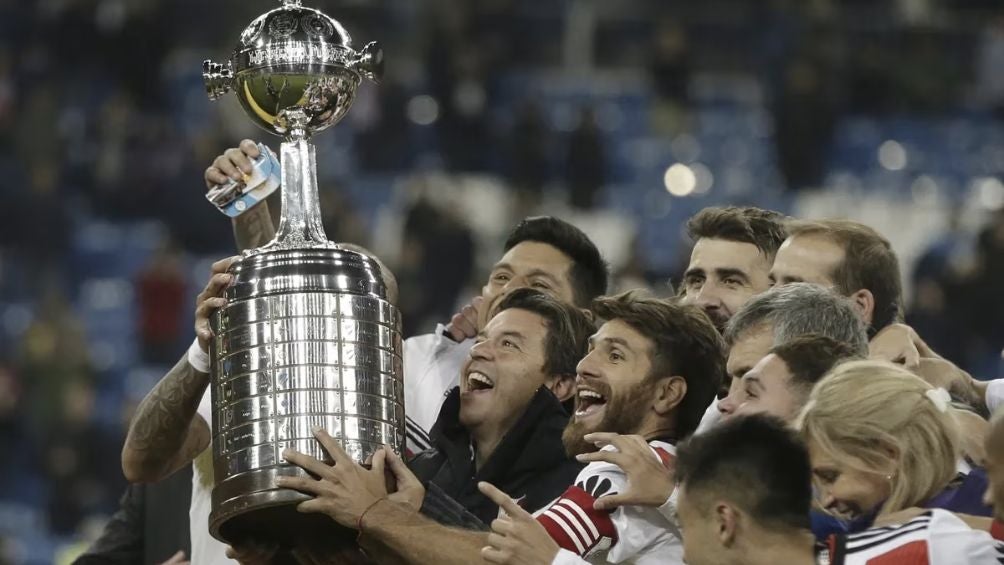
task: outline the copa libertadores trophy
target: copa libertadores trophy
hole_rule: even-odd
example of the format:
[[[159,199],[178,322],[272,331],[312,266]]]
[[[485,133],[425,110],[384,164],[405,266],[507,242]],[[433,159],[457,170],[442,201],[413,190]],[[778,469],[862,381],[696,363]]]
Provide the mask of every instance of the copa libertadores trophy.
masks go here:
[[[319,425],[340,442],[350,457],[362,464],[384,443],[400,450],[404,440],[400,313],[388,300],[381,268],[372,258],[328,242],[321,224],[314,149],[309,137],[337,123],[349,109],[362,78],[377,79],[382,71],[382,50],[373,42],[359,51],[352,49],[350,36],[337,21],[297,0],[282,0],[282,6],[261,15],[246,28],[230,61],[222,64],[205,61],[204,74],[208,95],[215,100],[232,90],[254,123],[281,137],[281,221],[274,241],[248,252],[231,269],[235,281],[225,292],[229,303],[210,320],[215,336],[211,344],[214,484],[209,529],[214,536],[230,544],[258,538],[290,546],[318,518],[296,513],[295,505],[309,497],[274,485],[276,476],[306,474],[281,459],[286,447],[326,459],[311,430]]]

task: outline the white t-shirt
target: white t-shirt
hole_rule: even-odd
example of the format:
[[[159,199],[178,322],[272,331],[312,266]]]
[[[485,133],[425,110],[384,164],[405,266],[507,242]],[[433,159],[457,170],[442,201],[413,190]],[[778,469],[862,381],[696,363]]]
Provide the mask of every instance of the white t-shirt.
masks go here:
[[[226,545],[211,536],[209,532],[209,519],[212,508],[211,494],[214,483],[212,453],[211,445],[193,460],[192,492],[190,510],[191,563],[202,565],[232,565],[237,562],[226,557]],[[208,386],[196,412],[212,425],[210,389]]]
[[[682,564],[683,554],[682,538],[678,526],[667,521],[657,508],[638,506],[624,506],[611,511],[594,510],[593,502],[603,496],[623,492],[627,486],[627,477],[618,466],[603,462],[590,463],[579,473],[574,485],[553,503],[537,512],[535,516],[561,548],[551,565],[569,565],[575,563],[631,563],[645,565]],[[676,455],[674,445],[659,441],[650,441],[653,455],[668,466]],[[614,450],[611,445],[604,450]]]
[[[407,449],[415,454],[431,447],[428,434],[438,417],[447,393],[459,383],[460,373],[475,340],[470,339],[457,343],[443,334],[445,327],[440,323],[434,333],[415,336],[405,340],[403,356],[405,409],[407,417]]]

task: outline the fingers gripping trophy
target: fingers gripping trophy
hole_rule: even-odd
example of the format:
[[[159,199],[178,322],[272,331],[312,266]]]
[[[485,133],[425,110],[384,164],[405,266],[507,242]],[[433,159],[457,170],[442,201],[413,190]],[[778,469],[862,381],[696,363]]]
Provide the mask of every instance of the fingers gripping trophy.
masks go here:
[[[348,111],[363,77],[375,81],[382,73],[382,51],[374,42],[355,52],[349,34],[335,19],[296,0],[283,0],[282,5],[260,16],[248,26],[230,60],[222,64],[205,61],[204,77],[211,100],[233,91],[255,124],[283,138],[281,149],[282,213],[277,235],[270,243],[249,251],[229,269],[235,280],[226,292],[227,304],[212,317],[211,374],[214,485],[209,529],[214,537],[235,545],[254,538],[292,547],[300,536],[322,526],[330,537],[332,521],[297,513],[294,507],[308,496],[275,486],[275,477],[306,474],[281,460],[286,447],[323,459],[327,457],[311,432],[318,425],[339,441],[349,457],[362,464],[384,444],[400,452],[404,439],[400,312],[389,301],[380,266],[372,258],[327,241],[321,221],[312,135],[338,123]]]

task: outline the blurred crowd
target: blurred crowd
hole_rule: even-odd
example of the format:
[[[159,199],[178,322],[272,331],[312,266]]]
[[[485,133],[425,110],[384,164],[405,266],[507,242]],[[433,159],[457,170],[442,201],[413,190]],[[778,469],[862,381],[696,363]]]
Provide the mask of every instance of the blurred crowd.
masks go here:
[[[953,115],[975,109],[983,119],[1004,121],[1004,12],[992,0],[812,0],[677,2],[658,0],[533,2],[526,0],[307,0],[341,21],[359,44],[379,39],[387,52],[388,74],[380,87],[364,88],[346,122],[317,138],[324,222],[330,240],[374,243],[377,213],[352,187],[363,179],[389,179],[434,173],[490,176],[513,203],[502,225],[558,203],[573,213],[603,213],[617,146],[604,117],[586,96],[559,122],[530,94],[508,92],[510,77],[629,70],[642,78],[651,94],[651,134],[671,137],[689,129],[700,77],[712,73],[754,76],[770,113],[777,167],[791,192],[823,187],[834,126],[846,115]],[[127,292],[131,296],[137,365],[159,367],[173,363],[191,340],[191,301],[202,280],[192,280],[191,267],[199,258],[228,256],[235,251],[229,223],[203,199],[203,171],[217,154],[246,137],[262,139],[232,99],[212,105],[203,93],[201,59],[226,57],[244,25],[276,2],[165,0],[0,0],[0,197],[0,310],[5,338],[0,344],[0,451],[19,461],[0,465],[0,500],[43,504],[44,528],[61,541],[74,539],[91,516],[110,513],[125,484],[118,462],[124,431],[138,398],[123,393],[117,403],[102,402],[104,357],[78,316],[82,300],[114,299],[121,289],[81,290],[75,252],[88,225],[153,222],[161,228],[156,246],[130,274]],[[934,349],[978,377],[998,377],[1004,308],[997,291],[1004,282],[1004,212],[991,213],[980,230],[965,230],[957,208],[945,211],[952,229],[933,238],[910,272],[913,283],[907,319]],[[401,302],[408,335],[423,333],[437,321],[445,321],[483,280],[485,236],[469,218],[418,191],[393,208],[401,233],[392,267],[403,282]],[[649,269],[644,254],[633,248],[619,275],[657,287],[683,273]],[[690,256],[677,228],[665,241]]]

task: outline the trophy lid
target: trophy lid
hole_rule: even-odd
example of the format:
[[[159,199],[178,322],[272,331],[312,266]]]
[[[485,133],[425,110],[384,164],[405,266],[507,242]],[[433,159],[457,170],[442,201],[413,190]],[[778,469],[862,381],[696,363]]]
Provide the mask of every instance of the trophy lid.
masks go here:
[[[375,42],[357,51],[353,49],[351,36],[339,22],[319,10],[301,5],[300,0],[283,0],[282,5],[256,18],[243,32],[231,59],[225,65],[208,60],[204,62],[203,73],[208,95],[215,100],[233,89],[249,116],[262,128],[288,138],[316,133],[338,122],[350,107],[362,76],[377,82],[383,71],[383,52]]]
[[[267,50],[271,47],[277,56],[289,46],[294,45],[315,47],[299,54],[305,59],[309,59],[312,52],[316,56],[321,55],[321,48],[326,47],[345,57],[340,57],[332,62],[351,63],[353,57],[351,36],[338,21],[317,9],[302,6],[300,0],[284,0],[282,6],[269,11],[255,19],[241,34],[237,54],[251,50]],[[236,57],[235,72],[267,63],[268,53],[263,53],[258,57],[248,58]]]

